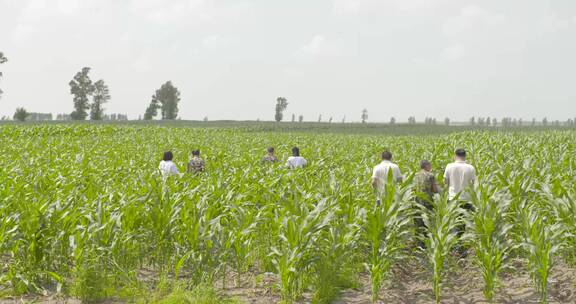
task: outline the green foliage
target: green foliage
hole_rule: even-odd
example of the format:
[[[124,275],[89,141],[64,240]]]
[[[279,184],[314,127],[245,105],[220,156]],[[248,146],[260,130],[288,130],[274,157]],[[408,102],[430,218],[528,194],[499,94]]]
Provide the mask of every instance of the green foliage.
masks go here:
[[[162,120],[175,120],[178,115],[178,104],[180,100],[180,93],[177,88],[173,85],[171,81],[169,81],[164,84],[155,93],[152,97],[151,103],[146,110],[144,116],[144,120],[150,120],[154,118],[157,114],[158,109],[161,109]]]
[[[103,80],[99,80],[94,83],[93,102],[91,105],[90,120],[102,120],[104,112],[103,104],[108,102],[111,99],[108,87]]]
[[[74,120],[85,120],[88,115],[87,110],[90,109],[89,101],[89,97],[93,94],[94,90],[94,86],[89,76],[90,68],[85,66],[81,71],[76,74],[73,79],[69,84],[70,88],[70,92],[73,96],[74,110],[71,114],[71,118]]]
[[[19,121],[25,121],[30,114],[22,107],[18,107],[20,108],[17,108],[14,115],[13,114],[13,119]]]
[[[410,188],[411,178],[419,169],[419,159],[428,158],[438,172],[450,162],[455,147],[466,147],[479,178],[473,201],[476,212],[466,216],[468,232],[462,240],[454,230],[464,221],[458,204],[442,196],[435,201],[435,210],[423,212],[428,229],[425,254],[435,295],[440,299],[442,283],[450,269],[452,248],[463,244],[470,245],[482,273],[486,298],[498,298],[498,279],[510,256],[524,258],[544,301],[555,262],[574,253],[574,213],[576,133],[571,129],[505,133],[479,130],[439,135],[449,127],[405,127],[421,135],[401,136],[381,136],[397,131],[402,126],[351,124],[326,130],[316,124],[264,123],[256,126],[234,123],[235,129],[210,128],[227,124],[220,122],[204,122],[202,128],[187,128],[185,123],[160,121],[161,128],[154,124],[113,125],[104,123],[86,124],[3,124],[0,128],[0,154],[11,156],[0,159],[0,247],[5,268],[0,277],[0,288],[12,295],[53,292],[90,302],[110,298],[153,301],[212,302],[227,301],[211,287],[248,286],[254,278],[266,278],[268,287],[286,302],[302,301],[302,294],[315,303],[331,303],[344,288],[358,287],[368,275],[374,300],[397,264],[412,252],[407,247],[413,244]],[[391,149],[406,177],[406,182],[389,188],[380,206],[375,205],[369,182],[371,171],[384,147]],[[205,157],[207,170],[200,175],[185,174],[163,180],[156,168],[164,150],[173,150],[177,167],[186,168],[192,138]],[[264,147],[275,146],[279,159],[286,159],[293,145],[300,146],[310,165],[303,170],[286,170],[281,163],[262,166],[260,161]],[[343,135],[345,128],[357,130],[364,134]],[[315,126],[314,134],[301,128]]]
[[[0,52],[0,64],[6,63],[9,60],[4,56],[3,52]],[[0,98],[3,92],[0,88]],[[0,70],[0,79],[3,75],[1,71]]]
[[[276,101],[277,101],[275,108],[275,121],[278,122],[282,121],[283,117],[283,112],[287,109],[288,103],[286,98],[284,97],[278,97]]]

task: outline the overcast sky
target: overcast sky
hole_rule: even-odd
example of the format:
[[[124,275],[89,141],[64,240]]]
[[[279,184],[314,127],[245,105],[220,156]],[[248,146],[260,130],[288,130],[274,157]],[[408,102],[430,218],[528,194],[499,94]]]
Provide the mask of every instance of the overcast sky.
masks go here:
[[[68,83],[83,66],[92,67],[92,80],[103,79],[109,85],[112,97],[106,108],[108,113],[125,113],[134,118],[143,113],[153,92],[169,79],[181,90],[180,115],[183,119],[273,119],[275,98],[279,96],[287,96],[289,104],[285,117],[289,119],[292,113],[303,114],[306,120],[317,120],[319,114],[340,121],[345,114],[348,121],[359,120],[362,108],[369,109],[369,121],[388,121],[392,115],[401,121],[414,114],[420,121],[427,116],[465,120],[472,116],[511,116],[529,119],[533,117],[565,120],[576,115],[576,1],[569,0],[229,0],[0,0],[0,48],[10,60],[0,68],[5,73],[0,85],[5,92],[0,101],[0,115],[12,115],[16,107],[22,106],[33,112],[71,113],[72,103]]]

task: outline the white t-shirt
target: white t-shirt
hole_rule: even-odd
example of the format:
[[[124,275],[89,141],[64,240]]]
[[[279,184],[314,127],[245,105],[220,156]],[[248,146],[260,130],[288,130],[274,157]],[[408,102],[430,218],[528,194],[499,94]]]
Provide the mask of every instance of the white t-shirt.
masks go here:
[[[459,160],[452,163],[448,164],[445,171],[444,176],[445,180],[449,181],[449,199],[453,199],[457,194],[461,193],[459,198],[463,200],[470,200],[470,195],[465,191],[467,187],[471,184],[473,184],[476,178],[475,172],[475,168],[471,165],[466,163],[466,161]]]
[[[373,171],[372,178],[378,180],[379,191],[383,191],[387,182],[388,178],[389,170],[392,170],[393,181],[396,182],[400,181],[403,177],[398,165],[387,160],[381,161],[381,163],[374,167]]]
[[[287,161],[286,166],[291,169],[299,168],[303,167],[307,165],[307,160],[300,156],[290,156]]]
[[[165,161],[163,160],[160,162],[159,169],[164,177],[165,176],[166,176],[179,173],[177,168],[175,164],[171,161]]]

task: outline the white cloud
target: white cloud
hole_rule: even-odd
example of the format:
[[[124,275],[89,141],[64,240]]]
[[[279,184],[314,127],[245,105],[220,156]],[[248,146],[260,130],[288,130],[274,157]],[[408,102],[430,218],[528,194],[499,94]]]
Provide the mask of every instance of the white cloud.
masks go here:
[[[333,7],[333,12],[338,15],[353,14],[357,13],[359,9],[360,4],[359,0],[334,0]]]
[[[446,60],[447,61],[457,61],[461,59],[465,56],[466,51],[465,47],[461,44],[454,44],[445,48],[442,52],[442,59]]]
[[[352,41],[341,39],[329,39],[324,35],[319,34],[314,36],[307,42],[302,45],[294,52],[294,56],[300,58],[327,58],[334,57],[351,56],[356,53],[356,44]]]
[[[228,45],[228,41],[221,36],[219,35],[210,35],[208,36],[207,36],[202,40],[201,47],[207,49],[214,49],[224,47]]]
[[[143,16],[151,21],[163,24],[177,22],[185,18],[190,18],[192,14],[194,18],[200,18],[205,19],[209,18],[203,7],[207,4],[205,0],[173,0],[169,1],[159,0],[132,0],[131,5],[131,9],[138,15]]]
[[[448,36],[454,36],[462,34],[466,34],[471,31],[476,31],[480,29],[491,28],[496,28],[502,25],[505,20],[505,17],[501,15],[493,13],[480,7],[474,5],[470,5],[461,9],[458,15],[445,21],[442,26],[443,33]]]

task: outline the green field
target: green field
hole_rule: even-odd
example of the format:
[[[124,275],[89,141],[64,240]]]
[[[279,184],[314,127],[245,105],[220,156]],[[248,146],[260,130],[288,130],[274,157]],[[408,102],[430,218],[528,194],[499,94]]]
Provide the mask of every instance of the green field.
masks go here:
[[[378,300],[395,303],[391,295],[399,281],[418,278],[426,284],[418,303],[455,300],[454,278],[463,275],[476,283],[468,293],[507,303],[510,290],[509,277],[526,276],[531,300],[570,303],[575,300],[576,230],[576,131],[572,129],[481,129],[452,127],[367,125],[355,124],[281,124],[175,122],[171,124],[98,124],[8,124],[0,126],[0,247],[3,267],[0,287],[4,297],[79,299],[88,302],[106,299],[121,302],[212,303],[251,301],[329,303],[357,291],[358,304]],[[416,209],[411,196],[412,179],[421,159],[429,159],[441,184],[444,167],[451,161],[454,148],[466,148],[479,176],[473,202],[477,212],[460,217],[461,209],[441,195],[434,212],[425,214],[430,232],[425,251],[417,249],[413,223]],[[382,149],[390,149],[407,179],[377,207],[369,181]],[[171,177],[164,183],[157,169],[164,151],[171,150],[182,173],[193,149],[200,149],[206,161],[206,172]],[[261,165],[260,160],[268,146],[275,146],[280,160],[286,159],[292,146],[299,146],[310,164],[307,168],[291,171],[279,165]],[[459,245],[470,249],[470,254],[462,262],[452,253]],[[461,220],[467,223],[467,234],[459,238],[453,229]],[[569,277],[563,281],[554,276],[560,273]],[[248,289],[257,290],[255,295],[242,292]]]

